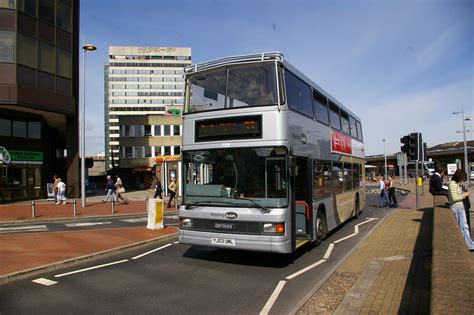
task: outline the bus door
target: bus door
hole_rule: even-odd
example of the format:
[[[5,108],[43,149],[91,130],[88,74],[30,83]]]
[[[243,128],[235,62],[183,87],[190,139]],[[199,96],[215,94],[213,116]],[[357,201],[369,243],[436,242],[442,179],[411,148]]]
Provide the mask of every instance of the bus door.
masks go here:
[[[312,170],[309,158],[302,158],[298,157],[296,160],[296,165],[293,173],[294,183],[293,188],[294,194],[293,205],[294,209],[292,217],[295,223],[294,228],[294,236],[296,240],[295,244],[296,248],[304,243],[311,240],[312,223],[311,198],[311,172]]]

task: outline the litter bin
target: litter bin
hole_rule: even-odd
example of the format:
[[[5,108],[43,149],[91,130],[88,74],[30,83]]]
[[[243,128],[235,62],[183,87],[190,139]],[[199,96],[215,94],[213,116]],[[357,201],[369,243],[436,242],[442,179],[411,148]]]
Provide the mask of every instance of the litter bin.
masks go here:
[[[163,219],[163,214],[164,204],[163,200],[158,198],[156,199],[152,198],[148,200],[148,218],[147,229],[155,230],[164,228]]]

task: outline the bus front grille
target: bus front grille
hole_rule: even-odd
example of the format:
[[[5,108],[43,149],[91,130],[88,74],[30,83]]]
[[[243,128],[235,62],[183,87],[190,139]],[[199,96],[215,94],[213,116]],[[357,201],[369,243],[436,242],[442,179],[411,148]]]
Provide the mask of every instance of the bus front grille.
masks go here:
[[[257,222],[242,222],[222,221],[218,221],[197,219],[193,219],[192,227],[191,230],[201,231],[216,232],[222,233],[247,234],[255,234],[257,235],[262,233],[262,224]]]

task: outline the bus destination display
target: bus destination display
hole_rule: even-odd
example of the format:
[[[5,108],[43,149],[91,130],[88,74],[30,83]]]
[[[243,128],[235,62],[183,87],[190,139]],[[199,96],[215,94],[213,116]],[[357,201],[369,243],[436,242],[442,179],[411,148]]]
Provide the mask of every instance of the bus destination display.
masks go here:
[[[261,138],[262,127],[261,124],[261,116],[245,116],[241,117],[236,117],[216,119],[196,121],[196,141],[212,141],[236,139],[242,139]]]

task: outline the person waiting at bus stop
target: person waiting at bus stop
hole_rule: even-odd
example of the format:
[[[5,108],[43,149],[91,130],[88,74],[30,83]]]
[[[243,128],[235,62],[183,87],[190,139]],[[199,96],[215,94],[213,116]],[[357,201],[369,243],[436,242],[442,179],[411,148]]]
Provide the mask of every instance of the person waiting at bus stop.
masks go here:
[[[385,204],[389,205],[388,196],[388,191],[385,189],[386,187],[383,175],[380,175],[379,180],[379,186],[380,190],[379,199],[379,203],[378,207],[380,208],[385,206]]]
[[[469,228],[467,222],[463,201],[465,198],[469,198],[470,194],[469,192],[463,192],[460,184],[466,180],[466,174],[464,170],[458,169],[453,175],[451,180],[448,185],[448,194],[450,206],[451,210],[452,210],[460,229],[462,235],[470,251],[474,251],[474,243],[471,238]]]
[[[429,192],[433,195],[443,195],[448,196],[448,189],[443,186],[443,178],[446,174],[445,175],[445,170],[441,168],[440,170],[439,168],[439,172],[435,172],[430,178],[429,185]]]

